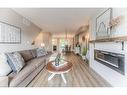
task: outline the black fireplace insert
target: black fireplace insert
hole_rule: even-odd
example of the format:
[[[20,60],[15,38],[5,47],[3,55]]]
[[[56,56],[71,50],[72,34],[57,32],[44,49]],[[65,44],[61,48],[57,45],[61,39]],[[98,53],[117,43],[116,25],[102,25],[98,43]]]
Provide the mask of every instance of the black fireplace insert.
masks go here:
[[[124,70],[125,66],[125,55],[123,54],[109,52],[100,50],[94,50],[94,59],[100,63],[101,63],[116,71],[124,75],[125,73],[125,68]]]

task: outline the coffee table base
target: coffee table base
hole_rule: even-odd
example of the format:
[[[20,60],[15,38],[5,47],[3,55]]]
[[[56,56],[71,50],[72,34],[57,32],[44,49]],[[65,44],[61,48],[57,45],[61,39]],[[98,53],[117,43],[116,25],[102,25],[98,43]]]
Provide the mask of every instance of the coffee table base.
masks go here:
[[[66,80],[63,73],[60,74],[65,84],[66,84]],[[53,73],[52,74],[48,79],[48,81],[52,79],[52,78],[57,74]]]

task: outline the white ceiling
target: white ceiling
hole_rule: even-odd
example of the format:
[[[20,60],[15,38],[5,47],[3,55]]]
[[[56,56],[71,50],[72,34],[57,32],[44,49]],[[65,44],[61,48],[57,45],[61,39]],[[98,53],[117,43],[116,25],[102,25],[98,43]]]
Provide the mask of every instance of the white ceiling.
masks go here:
[[[21,15],[28,19],[35,24],[40,27],[43,31],[48,32],[50,32],[54,34],[54,36],[61,36],[65,35],[65,31],[69,32],[68,33],[68,36],[72,36],[77,30],[80,26],[84,25],[89,22],[89,18],[95,14],[101,9],[98,8],[14,8],[16,9],[12,9]]]

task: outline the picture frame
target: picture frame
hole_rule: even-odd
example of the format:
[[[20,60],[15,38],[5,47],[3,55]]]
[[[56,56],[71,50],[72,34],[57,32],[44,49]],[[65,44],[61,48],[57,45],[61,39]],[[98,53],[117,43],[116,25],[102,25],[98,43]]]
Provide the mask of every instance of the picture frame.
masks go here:
[[[7,23],[5,22],[0,21],[0,44],[21,44],[21,28]]]
[[[111,32],[109,25],[109,23],[112,18],[112,8],[109,8],[107,9],[96,18],[96,39],[101,39],[110,37],[110,30]]]

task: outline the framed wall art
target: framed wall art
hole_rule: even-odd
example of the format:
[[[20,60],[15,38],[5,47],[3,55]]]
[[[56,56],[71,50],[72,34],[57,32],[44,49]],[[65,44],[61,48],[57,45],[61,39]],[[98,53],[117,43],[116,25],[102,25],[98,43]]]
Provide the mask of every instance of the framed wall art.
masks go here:
[[[112,17],[112,8],[108,8],[108,9],[99,15],[96,19],[96,39],[108,38],[110,36],[110,32],[109,23]]]
[[[0,44],[20,44],[21,42],[21,28],[17,27],[13,25],[8,24],[4,22],[1,22],[0,20]]]

